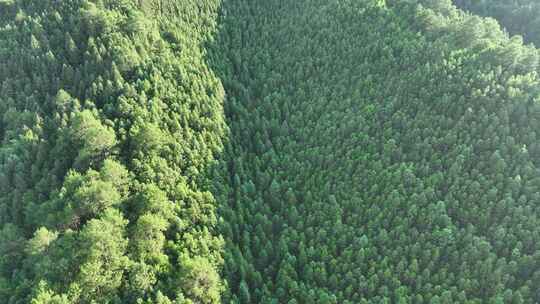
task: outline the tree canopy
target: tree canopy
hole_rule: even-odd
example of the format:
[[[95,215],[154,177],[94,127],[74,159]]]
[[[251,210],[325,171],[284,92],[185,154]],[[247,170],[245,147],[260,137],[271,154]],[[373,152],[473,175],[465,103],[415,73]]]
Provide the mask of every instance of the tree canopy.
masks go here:
[[[540,210],[540,93],[536,4],[530,1],[371,0],[250,1],[238,0],[0,0],[0,304],[130,304],[250,304],[487,303],[531,304],[540,302]]]
[[[493,0],[489,1],[483,0],[454,0],[455,5],[472,13],[487,17],[491,17],[497,19],[508,32],[513,35],[521,35],[526,42],[535,44],[538,47],[540,47],[540,2],[532,0]]]

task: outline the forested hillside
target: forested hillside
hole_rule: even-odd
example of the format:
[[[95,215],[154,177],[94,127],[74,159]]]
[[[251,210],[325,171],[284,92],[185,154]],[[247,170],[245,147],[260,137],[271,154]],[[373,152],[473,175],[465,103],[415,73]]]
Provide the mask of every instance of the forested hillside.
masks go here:
[[[65,304],[78,303],[235,304],[304,304],[401,303],[531,304],[540,302],[540,141],[540,105],[539,50],[505,34],[495,19],[487,19],[459,10],[448,0],[276,0],[256,1],[234,0],[0,0],[0,303]]]
[[[397,1],[308,1],[224,2],[225,12],[218,55],[229,50],[225,71],[221,76],[228,95],[226,107],[232,142],[226,147],[225,183],[216,184],[217,200],[230,202],[223,209],[223,237],[228,240],[224,276],[230,284],[224,302],[243,303],[537,303],[540,299],[538,205],[540,181],[538,167],[539,82],[536,73],[538,58],[537,51],[505,36],[495,22],[464,15],[444,1],[424,3],[424,9]]]
[[[222,264],[221,251],[223,241],[215,231],[216,218],[214,197],[206,189],[205,172],[221,149],[225,129],[222,106],[224,93],[220,82],[205,63],[202,45],[215,32],[218,1],[145,2],[141,3],[125,0],[95,1],[42,1],[0,1],[0,110],[1,114],[0,185],[0,303],[132,303],[146,299],[149,303],[170,303],[169,299],[184,303],[218,303],[223,285],[217,273]]]
[[[540,2],[533,0],[454,0],[454,4],[463,9],[482,16],[495,18],[505,27],[510,34],[523,36],[526,42],[533,43],[540,48]]]

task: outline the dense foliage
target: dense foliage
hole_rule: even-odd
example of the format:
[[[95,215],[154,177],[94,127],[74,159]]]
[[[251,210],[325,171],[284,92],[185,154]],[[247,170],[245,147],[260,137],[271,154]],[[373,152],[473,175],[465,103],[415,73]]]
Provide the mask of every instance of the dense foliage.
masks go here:
[[[446,1],[424,1],[422,8],[399,1],[292,1],[245,2],[225,1],[222,35],[216,54],[230,51],[221,77],[228,94],[226,110],[231,130],[231,143],[227,144],[223,180],[216,185],[217,201],[228,201],[222,212],[225,219],[222,232],[228,242],[224,274],[229,284],[225,303],[386,303],[536,303],[540,301],[540,234],[538,212],[540,181],[538,132],[540,120],[538,57],[536,49],[524,47],[518,39],[509,40],[494,21],[465,15]]]
[[[531,304],[540,302],[540,140],[540,87],[538,50],[504,34],[495,20],[464,13],[447,0],[276,0],[256,1],[234,0],[0,0],[0,303],[64,304],[79,303],[214,304],[282,303],[291,304],[404,303]]]
[[[205,64],[203,45],[214,30],[218,7],[218,1],[146,2],[135,3],[125,0],[77,1],[44,1],[19,0],[0,2],[0,113],[0,135],[2,142],[0,152],[0,303],[133,303],[141,301],[160,303],[218,303],[223,285],[218,275],[223,241],[214,230],[216,222],[215,201],[206,188],[205,172],[221,149],[225,129],[222,104],[224,93],[219,81]]]
[[[454,4],[463,9],[482,16],[495,18],[507,29],[510,34],[515,35],[522,35],[526,42],[534,43],[538,47],[540,47],[540,3],[536,0],[454,0]]]

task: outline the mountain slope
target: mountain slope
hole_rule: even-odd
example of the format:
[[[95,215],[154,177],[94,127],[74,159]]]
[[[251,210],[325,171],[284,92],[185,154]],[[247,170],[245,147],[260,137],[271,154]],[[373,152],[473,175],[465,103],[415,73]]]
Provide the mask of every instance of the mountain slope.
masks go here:
[[[161,304],[264,303],[540,303],[540,229],[538,203],[540,199],[540,146],[537,131],[540,126],[540,87],[538,50],[504,34],[495,20],[463,13],[446,0],[307,0],[287,1],[203,0],[91,0],[60,1],[0,0],[0,299],[0,303],[157,303]]]
[[[508,40],[495,23],[460,13],[446,1],[425,1],[422,9],[410,2],[344,1],[266,1],[262,4],[243,1],[225,1],[221,38],[216,54],[228,53],[228,61],[216,64],[228,95],[226,110],[232,136],[224,157],[222,180],[214,190],[219,201],[229,201],[220,212],[226,220],[221,231],[228,242],[224,274],[230,289],[225,302],[249,303],[533,303],[539,300],[535,285],[539,284],[537,211],[538,189],[538,87],[536,50],[522,46],[518,40]]]
[[[540,46],[540,3],[533,0],[519,0],[505,1],[501,0],[489,1],[467,0],[454,0],[455,5],[474,14],[486,17],[492,17],[498,20],[507,30],[511,35],[522,35],[524,39],[527,43],[534,43],[537,47]]]
[[[1,1],[0,46],[1,145],[0,152],[0,303],[76,303],[133,303],[144,300],[168,303],[168,298],[199,303],[217,303],[223,287],[218,274],[223,240],[215,233],[215,199],[205,190],[206,170],[211,164],[214,155],[221,150],[225,127],[223,119],[223,90],[219,81],[206,65],[202,45],[213,34],[219,1],[190,1],[172,2],[111,0],[105,1],[17,1]]]

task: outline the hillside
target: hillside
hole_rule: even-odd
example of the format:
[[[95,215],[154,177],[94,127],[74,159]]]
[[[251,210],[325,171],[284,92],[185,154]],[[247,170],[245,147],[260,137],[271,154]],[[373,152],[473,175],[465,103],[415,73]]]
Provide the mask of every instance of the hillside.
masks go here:
[[[270,1],[264,5],[239,1],[227,1],[222,48],[231,51],[226,65],[230,67],[221,77],[228,93],[227,115],[232,134],[226,153],[228,187],[217,186],[218,200],[230,202],[221,213],[226,217],[222,235],[229,241],[224,274],[234,303],[532,303],[540,300],[535,289],[539,280],[537,212],[538,188],[538,104],[537,51],[505,37],[494,22],[465,16],[447,3],[424,3],[424,10],[398,2],[350,1]]]
[[[214,30],[218,7],[217,1],[182,1],[181,5],[148,2],[139,7],[131,1],[2,1],[0,51],[1,112],[0,185],[0,303],[81,303],[135,303],[139,298],[166,304],[169,298],[200,303],[217,303],[223,288],[218,272],[222,264],[221,251],[223,240],[215,230],[216,219],[214,198],[206,189],[205,172],[221,149],[226,128],[223,117],[223,87],[205,63],[202,45]]]
[[[505,34],[497,22],[458,10],[449,0],[300,0],[296,1],[190,0],[86,0],[60,1],[0,0],[0,303],[64,304],[107,303],[205,304],[224,303],[348,304],[357,303],[540,303],[540,225],[538,203],[540,199],[540,80],[538,76],[539,50]]]
[[[493,0],[489,1],[467,0],[454,0],[455,5],[474,14],[486,17],[491,17],[497,19],[508,32],[513,35],[521,35],[527,43],[532,43],[539,47],[540,45],[540,2],[533,0]]]

